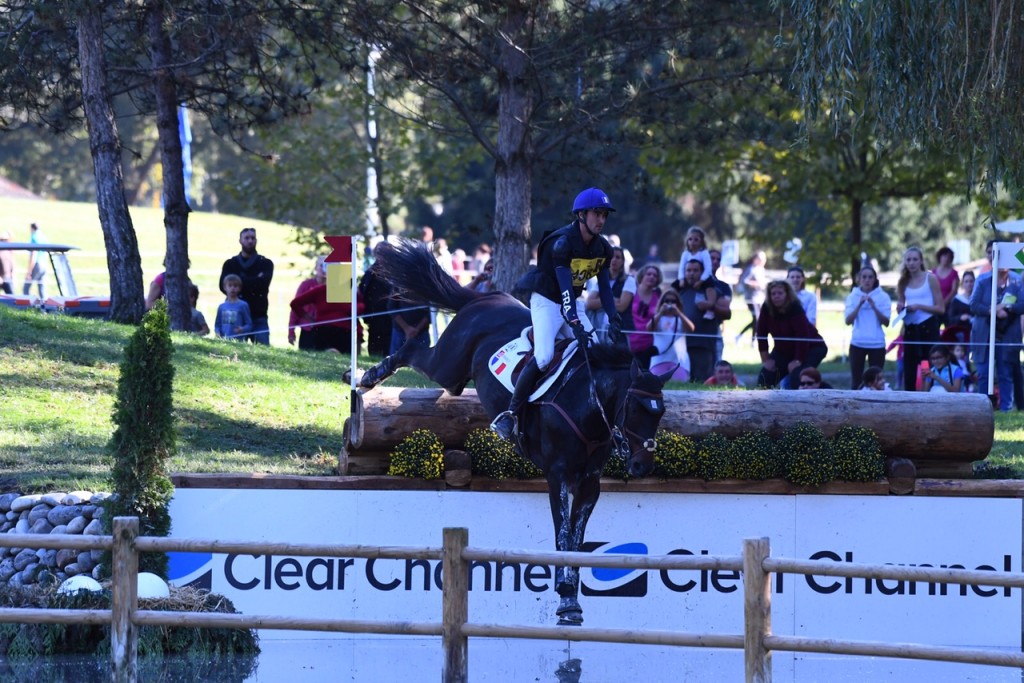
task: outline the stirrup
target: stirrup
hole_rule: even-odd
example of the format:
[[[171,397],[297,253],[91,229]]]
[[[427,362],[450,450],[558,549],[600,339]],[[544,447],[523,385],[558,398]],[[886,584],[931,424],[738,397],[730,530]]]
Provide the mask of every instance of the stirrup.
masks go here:
[[[506,410],[496,416],[490,425],[490,429],[496,433],[501,438],[506,441],[511,441],[513,436],[518,431],[517,417],[513,412]]]

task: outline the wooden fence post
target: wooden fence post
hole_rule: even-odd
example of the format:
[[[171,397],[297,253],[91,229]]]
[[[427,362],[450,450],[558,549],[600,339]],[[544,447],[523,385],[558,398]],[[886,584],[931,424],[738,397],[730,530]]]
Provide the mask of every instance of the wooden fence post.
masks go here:
[[[134,618],[137,607],[138,575],[138,558],[134,543],[139,533],[139,519],[135,517],[115,517],[113,521],[112,580],[111,608],[112,612],[111,637],[111,653],[114,683],[135,683],[137,679],[137,634]]]
[[[443,683],[468,683],[468,639],[462,632],[462,627],[468,620],[469,563],[463,559],[463,550],[468,546],[468,528],[445,528],[443,532],[443,601],[442,634],[444,654]]]
[[[744,644],[745,666],[745,679],[747,683],[771,683],[772,679],[771,651],[765,648],[764,638],[771,634],[771,585],[770,576],[763,568],[763,561],[770,556],[770,542],[768,538],[744,539],[743,546],[744,617],[745,632]]]

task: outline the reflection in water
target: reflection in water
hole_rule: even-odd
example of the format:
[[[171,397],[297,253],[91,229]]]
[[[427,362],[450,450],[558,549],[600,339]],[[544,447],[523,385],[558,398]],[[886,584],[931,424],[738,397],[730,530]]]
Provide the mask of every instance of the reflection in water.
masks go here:
[[[343,683],[403,683],[439,680],[443,665],[441,639],[411,636],[301,639],[280,637],[280,632],[262,631],[258,663],[253,657],[139,657],[139,681],[146,683]],[[505,639],[470,638],[469,651],[469,680],[475,683],[507,683],[511,681],[537,681],[541,683],[619,683],[626,680],[642,680],[648,683],[684,681],[697,683],[744,680],[744,664],[741,650]],[[855,683],[930,683],[953,680],[992,683],[1021,683],[1021,671],[1013,668],[878,658],[779,653],[773,655],[773,680],[777,683],[804,683],[808,682]],[[34,683],[109,683],[110,672],[109,658],[79,656],[25,660],[0,660],[0,681],[30,681]],[[585,676],[582,662],[588,662]]]
[[[253,655],[178,655],[174,656],[140,656],[137,661],[138,680],[147,683],[193,683],[197,681],[206,681],[220,683],[241,683],[251,679],[257,669],[257,657]],[[111,676],[111,665],[109,657],[86,655],[0,659],[0,681],[31,681],[35,683],[64,683],[69,680],[78,683],[109,683]]]

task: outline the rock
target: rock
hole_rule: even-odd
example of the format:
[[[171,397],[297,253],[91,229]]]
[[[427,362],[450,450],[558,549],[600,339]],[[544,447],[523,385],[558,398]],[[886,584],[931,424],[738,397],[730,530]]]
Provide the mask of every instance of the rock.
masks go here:
[[[0,526],[0,533],[5,533],[14,527],[15,523],[12,521],[4,521]]]
[[[20,572],[15,572],[8,580],[7,586],[14,588],[23,586]]]
[[[11,511],[11,503],[22,495],[18,493],[7,493],[0,495],[0,512],[7,512]]]
[[[17,571],[14,566],[14,562],[12,558],[7,558],[0,561],[0,582],[7,582]]]
[[[13,559],[13,566],[16,572],[20,572],[33,563],[37,563],[39,558],[34,550],[28,549],[24,549]]]
[[[93,562],[93,564],[97,564],[101,562],[103,557],[104,551],[102,550],[98,550],[94,549],[89,551]]]
[[[87,504],[82,506],[82,515],[87,518],[91,519],[97,509],[96,505]]]
[[[61,524],[62,525],[55,526],[50,532],[51,535],[58,535],[67,533],[67,525]]]
[[[45,503],[39,503],[31,509],[27,518],[30,525],[34,524],[37,520],[46,518],[52,508]]]
[[[56,576],[48,569],[43,568],[37,575],[37,581],[40,586],[51,586],[56,584]]]
[[[60,569],[63,570],[70,564],[76,561],[78,556],[77,550],[69,549],[61,549],[57,551],[55,561],[55,566]]]
[[[98,564],[92,569],[91,574],[92,578],[98,581],[101,581],[103,574],[102,565]]]
[[[19,519],[15,525],[14,532],[18,534],[25,534],[29,532],[29,523],[27,519]]]
[[[61,504],[61,501],[66,494],[65,492],[50,492],[42,495],[41,501],[53,507]]]
[[[38,563],[33,563],[21,571],[22,583],[26,585],[30,585],[36,583],[39,572],[42,570],[42,565]]]
[[[68,493],[62,498],[61,503],[65,505],[79,505],[89,501],[92,496],[92,492],[86,491],[74,491]]]
[[[44,518],[39,518],[30,528],[29,533],[34,534],[49,534],[55,528]]]
[[[72,563],[67,565],[64,569],[65,573],[69,576],[74,576],[79,574],[83,572],[81,572],[77,563]]]
[[[75,518],[68,522],[65,533],[70,534],[81,534],[89,522],[83,515]]]
[[[11,502],[10,507],[11,511],[20,512],[31,509],[33,507],[38,504],[42,497],[42,494],[31,494],[16,498]]]
[[[9,521],[13,521],[19,518],[20,514],[12,511],[7,511],[5,514],[5,518]]]
[[[51,568],[56,566],[56,556],[58,551],[55,549],[46,549],[42,551],[41,563],[46,567],[51,567]]]
[[[91,557],[90,551],[83,551],[78,554],[76,564],[78,565],[80,573],[89,573],[95,565]]]
[[[96,504],[100,503],[110,498],[112,494],[105,492],[94,492],[90,500],[91,503]]]
[[[83,531],[83,535],[97,535],[95,536],[103,535],[102,523],[97,519],[92,519]]]
[[[92,513],[92,519],[98,519],[102,517],[106,514],[106,509],[98,505]]]
[[[72,519],[81,515],[82,511],[82,506],[78,505],[58,505],[50,510],[47,515],[47,519],[52,526],[64,525],[68,524]]]

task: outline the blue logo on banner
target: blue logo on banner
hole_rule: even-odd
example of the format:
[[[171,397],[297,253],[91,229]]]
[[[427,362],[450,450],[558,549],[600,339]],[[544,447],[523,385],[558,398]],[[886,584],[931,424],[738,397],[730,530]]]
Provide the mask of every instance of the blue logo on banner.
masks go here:
[[[168,582],[179,587],[189,586],[199,589],[212,590],[212,569],[211,565],[213,557],[211,553],[168,552]]]
[[[582,568],[581,573],[581,594],[585,596],[630,597],[644,597],[647,593],[647,571],[642,569],[600,568]],[[627,554],[648,555],[648,547],[645,543],[633,542],[612,546],[604,542],[585,542],[582,548],[584,552],[600,552],[606,554]]]

